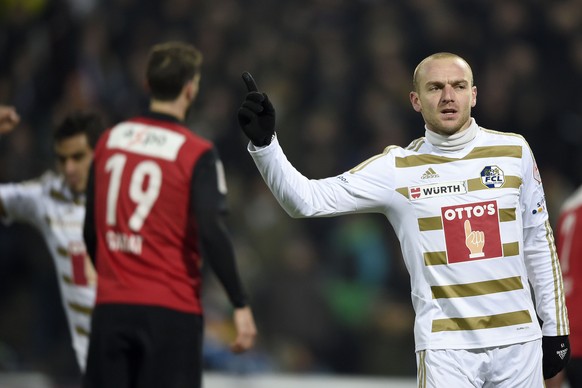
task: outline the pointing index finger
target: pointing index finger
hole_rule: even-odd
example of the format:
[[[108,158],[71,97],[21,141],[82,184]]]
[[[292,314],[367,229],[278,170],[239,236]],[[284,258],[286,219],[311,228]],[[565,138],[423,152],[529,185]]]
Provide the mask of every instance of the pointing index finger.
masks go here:
[[[248,92],[254,92],[258,91],[258,88],[255,81],[252,76],[249,72],[243,72],[242,75],[243,81],[244,81],[247,88]]]
[[[465,220],[464,225],[465,236],[467,237],[472,233],[472,229],[471,224],[469,220]]]

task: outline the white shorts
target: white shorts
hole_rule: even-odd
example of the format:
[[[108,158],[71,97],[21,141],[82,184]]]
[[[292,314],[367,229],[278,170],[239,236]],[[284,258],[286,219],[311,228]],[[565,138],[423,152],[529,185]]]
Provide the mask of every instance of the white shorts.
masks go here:
[[[542,352],[541,339],[534,341],[511,345],[497,347],[473,349],[456,349],[424,350],[416,353],[417,363],[417,380],[419,388],[494,388],[545,388],[542,369]]]

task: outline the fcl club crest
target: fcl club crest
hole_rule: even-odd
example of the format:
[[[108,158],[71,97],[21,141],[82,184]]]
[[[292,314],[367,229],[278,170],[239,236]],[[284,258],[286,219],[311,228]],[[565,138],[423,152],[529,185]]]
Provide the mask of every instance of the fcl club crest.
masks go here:
[[[484,167],[480,174],[482,182],[486,187],[491,188],[497,188],[502,187],[505,181],[503,171],[499,167],[494,165]]]

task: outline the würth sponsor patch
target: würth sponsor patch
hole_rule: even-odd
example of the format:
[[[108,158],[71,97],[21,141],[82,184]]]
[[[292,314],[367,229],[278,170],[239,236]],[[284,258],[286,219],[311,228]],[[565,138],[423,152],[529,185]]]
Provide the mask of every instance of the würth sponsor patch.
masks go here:
[[[438,183],[426,185],[409,187],[409,200],[415,200],[436,197],[452,195],[467,194],[467,186],[466,181],[455,181],[451,182]]]

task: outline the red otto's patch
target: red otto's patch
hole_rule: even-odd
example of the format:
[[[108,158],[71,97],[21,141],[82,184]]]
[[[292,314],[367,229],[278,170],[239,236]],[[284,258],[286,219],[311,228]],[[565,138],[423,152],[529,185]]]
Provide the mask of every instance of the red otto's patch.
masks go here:
[[[454,263],[501,257],[502,255],[502,248],[500,235],[498,209],[496,201],[487,201],[457,206],[443,207],[441,212],[446,243],[447,259],[449,264]]]
[[[69,255],[71,260],[72,273],[73,283],[76,285],[85,286],[88,284],[88,280],[86,276],[86,252],[84,244],[80,242],[70,242],[68,248]]]

